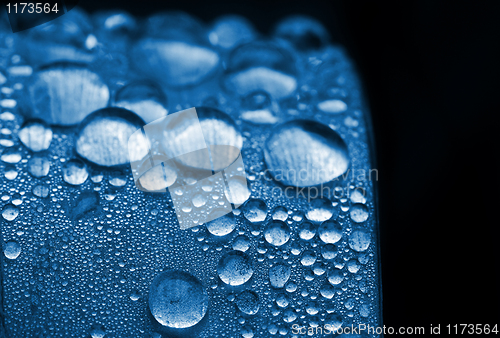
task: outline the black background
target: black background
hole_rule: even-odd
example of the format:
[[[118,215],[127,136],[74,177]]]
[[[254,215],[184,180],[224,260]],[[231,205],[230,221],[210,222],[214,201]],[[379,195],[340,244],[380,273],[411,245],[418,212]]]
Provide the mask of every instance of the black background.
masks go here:
[[[500,55],[500,2],[442,2],[429,0],[382,3],[378,1],[256,1],[241,3],[233,1],[143,1],[137,2],[94,0],[80,0],[80,6],[91,12],[100,9],[122,8],[137,16],[145,16],[164,9],[182,9],[208,22],[223,14],[235,13],[247,17],[263,33],[269,32],[278,20],[290,14],[308,14],[318,19],[328,28],[335,40],[345,45],[359,68],[370,103],[375,130],[379,178],[384,324],[388,326],[423,326],[468,323],[487,324],[500,323],[499,236],[500,200],[498,135]]]

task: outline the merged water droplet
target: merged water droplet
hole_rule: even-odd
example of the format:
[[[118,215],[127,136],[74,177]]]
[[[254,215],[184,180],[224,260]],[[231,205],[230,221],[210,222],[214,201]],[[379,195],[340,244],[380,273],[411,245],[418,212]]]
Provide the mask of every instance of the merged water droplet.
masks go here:
[[[245,290],[240,293],[236,298],[236,305],[241,312],[248,315],[254,315],[258,312],[260,305],[259,299],[258,295],[254,292],[249,290]]]
[[[63,178],[66,183],[73,185],[80,185],[84,183],[87,179],[89,174],[86,166],[81,160],[73,159],[63,164],[62,168]]]
[[[272,287],[277,288],[283,288],[288,281],[290,277],[291,273],[291,269],[289,266],[282,263],[278,263],[273,266],[269,269],[269,279]]]
[[[299,187],[312,186],[328,182],[341,175],[347,170],[350,161],[346,144],[334,130],[318,122],[305,120],[294,120],[276,127],[272,135],[267,139],[264,150],[264,155],[267,166],[276,180],[284,184]]]
[[[232,52],[228,62],[227,72],[223,82],[226,89],[241,96],[245,96],[255,91],[262,90],[268,93],[277,100],[291,95],[297,89],[297,83],[295,65],[294,60],[288,52],[272,43],[262,42],[253,42],[239,47]]]
[[[35,73],[27,87],[27,96],[31,103],[31,107],[23,111],[27,116],[40,119],[52,125],[61,125],[66,126],[80,123],[85,117],[94,111],[107,105],[110,95],[108,87],[97,74],[85,67],[77,64],[65,63],[57,63],[41,69]]]
[[[338,242],[342,237],[343,230],[341,225],[336,221],[332,220],[329,220],[324,222],[319,226],[318,231],[319,236],[321,240],[325,243],[330,243],[332,244]]]
[[[206,223],[207,230],[214,236],[225,236],[231,233],[235,229],[236,225],[236,221],[234,216],[231,212],[223,216]]]
[[[117,91],[115,98],[115,106],[124,108],[133,112],[140,116],[146,123],[149,123],[167,115],[168,114],[167,105],[167,98],[160,87],[156,83],[148,81],[142,81],[138,82],[133,82],[123,87]]]
[[[141,133],[134,133],[144,125],[144,121],[132,112],[121,108],[109,107],[97,111],[87,117],[80,125],[76,143],[76,150],[79,155],[93,163],[102,166],[110,167],[112,166],[123,165],[129,162],[129,155],[137,159],[141,159],[147,155],[149,148],[149,144],[145,136]],[[129,149],[129,139],[133,134],[136,139],[132,144],[135,145]]]
[[[264,237],[267,242],[272,245],[277,246],[281,246],[288,242],[290,238],[290,229],[287,224],[281,221],[277,220],[273,220],[267,225],[264,231]]]
[[[20,244],[16,241],[11,240],[11,241],[6,242],[4,249],[4,253],[5,257],[11,260],[13,260],[17,259],[21,252],[21,248]]]
[[[179,329],[191,327],[200,322],[206,314],[208,307],[208,296],[206,291],[201,282],[194,276],[186,272],[174,270],[163,272],[156,277],[150,287],[149,300],[149,309],[156,320],[162,325],[170,328]]]
[[[233,286],[241,285],[247,282],[252,276],[254,271],[252,265],[250,258],[247,254],[240,251],[230,251],[221,257],[218,264],[217,271],[220,279],[226,284]]]
[[[27,121],[24,125],[19,132],[18,136],[21,141],[26,147],[35,152],[46,150],[49,148],[51,143],[53,134],[51,128],[44,123],[40,121]]]
[[[348,243],[351,248],[352,249],[358,252],[362,252],[367,250],[371,242],[371,237],[370,232],[364,229],[356,229],[350,234],[348,239]]]

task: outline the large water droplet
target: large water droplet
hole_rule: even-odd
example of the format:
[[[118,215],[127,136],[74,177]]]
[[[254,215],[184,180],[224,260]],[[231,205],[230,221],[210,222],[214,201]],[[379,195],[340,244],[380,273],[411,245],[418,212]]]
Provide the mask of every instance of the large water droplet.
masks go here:
[[[159,86],[155,83],[148,81],[143,81],[139,82],[133,82],[121,88],[116,94],[114,105],[132,111],[138,115],[147,123],[149,123],[162,117],[168,115],[167,104],[167,98]]]
[[[249,290],[246,290],[242,292],[236,297],[236,305],[241,312],[248,315],[253,315],[257,314],[260,305],[259,303],[259,299],[258,295],[254,292]]]
[[[206,224],[207,229],[212,235],[217,236],[225,236],[231,233],[235,229],[236,225],[236,221],[234,216],[232,213],[228,213],[223,216],[215,219],[211,221]],[[225,213],[225,210],[221,211]]]
[[[331,220],[323,222],[319,227],[318,230],[319,238],[325,243],[330,243],[332,244],[337,242],[341,239],[343,230],[342,231],[342,227],[337,221]]]
[[[328,182],[341,175],[347,170],[350,161],[346,144],[338,134],[330,128],[318,122],[305,120],[294,120],[278,126],[266,142],[264,152],[265,162],[276,180],[287,185],[302,187],[312,186]]]
[[[65,163],[62,168],[63,178],[66,183],[73,185],[80,185],[84,183],[87,179],[89,174],[86,166],[82,161],[77,159],[73,159]]]
[[[28,160],[28,172],[33,176],[39,178],[47,176],[49,172],[51,163],[49,159],[43,156],[33,156],[32,158]]]
[[[21,130],[19,131],[18,136],[21,141],[26,147],[35,152],[43,151],[48,149],[52,140],[53,134],[51,128],[46,125],[45,123],[37,121],[30,121],[25,123]]]
[[[232,52],[228,64],[227,72],[224,79],[224,85],[227,90],[234,92],[241,96],[245,96],[255,91],[262,90],[268,93],[276,99],[280,99],[291,95],[297,89],[297,81],[295,75],[295,64],[293,58],[283,49],[272,43],[260,42],[253,42],[239,47]]]
[[[10,221],[12,221],[16,219],[19,214],[19,209],[15,206],[11,204],[7,204],[3,209],[2,212],[2,216],[5,220]]]
[[[246,219],[252,223],[256,223],[261,222],[265,220],[267,215],[267,206],[263,200],[257,199],[251,199],[244,205],[243,209],[243,213]]]
[[[20,244],[16,241],[8,241],[5,245],[4,250],[4,254],[7,258],[12,260],[17,259],[21,252],[21,248]]]
[[[142,133],[134,133],[144,125],[144,121],[132,112],[121,108],[109,107],[97,111],[87,117],[81,124],[76,143],[76,150],[78,154],[89,161],[99,165],[108,167],[112,166],[123,165],[129,162],[129,150],[136,159],[142,159],[148,152],[148,143],[145,137]],[[129,139],[133,134],[137,139],[133,148],[129,149]]]
[[[273,220],[267,225],[264,231],[264,237],[267,242],[272,245],[277,246],[281,246],[287,243],[290,238],[290,229],[287,224],[281,221],[277,220]]]
[[[23,110],[25,114],[33,118],[39,118],[50,124],[61,125],[67,126],[79,123],[88,115],[92,112],[107,105],[110,95],[108,88],[98,75],[85,67],[76,64],[64,63],[58,63],[47,67],[43,68],[35,74],[27,87],[27,93],[28,97],[31,102],[31,108]]]
[[[164,326],[177,329],[191,327],[200,322],[206,314],[208,306],[208,296],[206,290],[198,279],[190,274],[182,271],[166,271],[156,277],[150,287],[149,300],[149,306],[151,313],[158,322]]]
[[[231,251],[222,256],[218,264],[217,271],[220,278],[224,283],[233,286],[241,285],[248,281],[252,277],[253,273],[253,269],[250,257],[246,254],[240,251]]]
[[[370,234],[367,230],[363,229],[358,229],[353,231],[350,235],[348,239],[348,243],[350,247],[354,250],[358,252],[362,252],[368,249],[369,246],[371,242],[371,238]]]
[[[277,288],[283,288],[288,281],[291,274],[291,268],[287,265],[280,263],[278,263],[269,269],[269,279],[272,287]]]

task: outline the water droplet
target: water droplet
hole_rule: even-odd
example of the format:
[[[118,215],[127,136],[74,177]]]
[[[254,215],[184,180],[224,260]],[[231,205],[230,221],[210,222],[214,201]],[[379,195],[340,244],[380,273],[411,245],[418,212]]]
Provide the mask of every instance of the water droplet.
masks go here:
[[[356,203],[360,203],[365,204],[366,202],[366,192],[363,188],[357,187],[351,192],[350,197],[351,202]]]
[[[246,254],[240,251],[231,251],[222,256],[218,264],[217,271],[220,278],[224,283],[233,286],[241,285],[248,281],[252,277],[253,273],[253,269],[250,257]]]
[[[22,157],[20,153],[14,150],[5,150],[0,157],[1,160],[6,163],[11,164],[15,164],[21,161]]]
[[[11,204],[7,204],[3,209],[2,212],[2,216],[5,220],[10,221],[12,221],[16,219],[16,218],[19,214],[19,209],[15,206]]]
[[[242,99],[241,108],[241,113],[240,115],[243,120],[257,124],[273,124],[277,122],[278,118],[274,115],[272,107],[271,99],[269,94],[263,91],[257,91],[252,93],[251,93],[246,97]]]
[[[20,244],[16,241],[8,241],[5,245],[4,251],[4,255],[9,259],[13,260],[17,259],[21,252],[21,248]]]
[[[148,142],[142,133],[134,133],[145,124],[138,116],[131,112],[121,108],[109,107],[97,111],[90,115],[81,123],[76,143],[76,150],[79,155],[93,163],[102,166],[110,167],[112,166],[123,165],[129,162],[129,151],[134,160],[143,158],[147,155],[149,148]],[[129,138],[133,135],[137,138],[133,143],[136,146],[129,148]]]
[[[361,223],[366,221],[367,220],[369,216],[369,212],[367,207],[363,204],[357,203],[352,206],[350,210],[350,216],[353,221],[357,223]]]
[[[39,185],[34,186],[32,191],[34,195],[38,197],[45,198],[49,195],[49,188],[47,185],[43,184],[39,184]]]
[[[277,288],[283,288],[288,281],[291,274],[291,268],[285,264],[279,263],[269,269],[269,279],[272,287]]]
[[[81,193],[69,210],[70,216],[71,214],[72,219],[77,220],[85,216],[90,212],[98,207],[99,203],[99,193],[92,191],[87,191],[82,193]]]
[[[242,337],[245,338],[252,338],[254,337],[254,333],[252,328],[250,326],[246,325],[242,327],[240,332]]]
[[[288,218],[288,212],[286,208],[282,206],[279,206],[275,208],[272,213],[272,218],[275,220],[279,220],[285,222]]]
[[[249,290],[245,290],[240,293],[236,298],[236,305],[241,312],[248,315],[256,315],[260,307],[258,295],[254,292]]]
[[[359,270],[360,266],[357,260],[356,259],[352,259],[348,261],[346,265],[349,272],[353,273],[357,273]]]
[[[28,166],[28,172],[33,176],[39,178],[47,176],[49,172],[51,163],[49,159],[43,156],[34,156],[30,159],[29,159],[27,164]]]
[[[250,22],[243,17],[235,15],[227,15],[218,18],[213,24],[212,28],[209,33],[209,39],[212,45],[228,50],[251,40],[255,38],[256,34]]]
[[[267,206],[263,200],[257,199],[251,199],[244,205],[243,210],[244,215],[247,220],[253,223],[263,222],[266,218],[267,214]]]
[[[179,41],[178,37],[173,40],[162,38],[156,38],[148,37],[142,39],[137,43],[132,52],[134,64],[146,75],[148,75],[170,86],[177,87],[182,87],[197,84],[212,75],[219,65],[219,58],[218,54],[205,46],[187,41]]]
[[[124,173],[120,171],[115,171],[110,174],[109,181],[110,185],[114,186],[115,187],[122,187],[126,185],[127,181],[127,175]]]
[[[347,105],[344,101],[337,99],[328,99],[317,104],[317,108],[322,111],[326,113],[337,114],[345,112],[347,109]]]
[[[197,278],[186,272],[173,270],[160,273],[154,280],[150,287],[149,300],[149,306],[151,313],[158,322],[164,326],[178,329],[192,327],[201,321],[206,314],[209,300],[206,290]]]
[[[234,176],[226,180],[227,186],[224,191],[226,197],[228,201],[236,206],[242,205],[243,203],[247,201],[251,193],[249,189],[247,184],[247,180],[241,176]]]
[[[86,181],[88,177],[88,173],[86,165],[80,160],[77,159],[73,159],[63,164],[62,168],[63,178],[66,183],[73,185],[81,185]]]
[[[255,91],[262,90],[268,93],[274,98],[279,99],[289,96],[297,89],[297,81],[295,75],[295,64],[293,59],[289,53],[283,49],[272,43],[262,42],[253,42],[239,47],[232,52],[228,64],[227,72],[224,81],[224,85],[227,90],[235,92],[241,96],[245,96]]]
[[[371,242],[371,238],[370,234],[367,230],[363,229],[358,229],[353,231],[350,235],[348,239],[348,243],[351,248],[352,249],[358,252],[362,252],[368,249],[369,246]]]
[[[341,239],[342,235],[343,232],[342,227],[337,221],[330,220],[324,222],[319,226],[318,231],[319,236],[321,240],[325,243],[330,243],[332,244],[337,242]]]
[[[339,330],[343,323],[342,317],[340,315],[333,313],[332,314],[328,314],[325,318],[325,326],[328,325],[329,325],[331,331],[334,331]]]
[[[312,186],[328,182],[344,173],[347,169],[350,161],[346,144],[338,134],[330,128],[318,122],[303,120],[295,120],[283,124],[275,128],[273,134],[267,139],[264,150],[264,155],[267,166],[276,180],[287,185],[302,187]],[[316,196],[320,193],[316,189]]]
[[[104,338],[106,334],[104,326],[100,324],[94,324],[91,326],[90,333],[91,338]]]
[[[177,173],[167,162],[163,162],[159,165],[155,166],[143,174],[139,179],[139,183],[143,190],[150,191],[163,191],[175,183],[177,179]]]
[[[232,246],[234,250],[242,251],[243,252],[247,251],[250,247],[250,240],[247,236],[243,235],[239,235],[241,236],[237,236],[233,241],[233,242]]]
[[[277,38],[283,39],[291,43],[296,49],[301,50],[319,49],[325,47],[329,40],[329,36],[328,32],[321,23],[314,19],[307,16],[299,15],[294,15],[284,19],[276,26],[274,34]]]
[[[328,273],[328,279],[329,283],[335,286],[341,283],[344,279],[344,277],[342,271],[338,269],[334,268],[332,268]]]
[[[217,236],[225,236],[231,233],[235,229],[236,225],[236,221],[234,216],[231,212],[221,217],[215,219],[207,223],[206,224],[207,229],[212,235]],[[225,209],[220,211],[225,212]]]
[[[323,297],[327,299],[331,299],[334,297],[335,293],[335,288],[330,284],[326,284],[325,282],[320,288],[320,293]]]
[[[337,255],[337,249],[335,245],[331,244],[327,244],[323,246],[321,250],[323,258],[327,260],[329,260],[334,259]]]
[[[6,169],[4,175],[8,180],[13,180],[18,176],[18,172],[14,169]]]
[[[305,221],[307,222],[303,222],[300,224],[299,237],[303,240],[308,241],[315,237],[316,231],[316,226],[310,222]]]
[[[53,134],[51,128],[46,125],[45,123],[37,121],[30,121],[25,123],[21,130],[19,131],[18,136],[21,141],[26,147],[35,152],[43,151],[48,149],[51,143]]]
[[[267,225],[264,231],[264,237],[267,242],[272,245],[277,246],[281,246],[288,242],[290,238],[290,230],[286,223],[277,220],[273,220]]]
[[[316,255],[314,251],[310,250],[307,250],[302,253],[301,262],[301,264],[304,266],[309,266],[313,265],[316,261]]]
[[[167,105],[167,98],[160,87],[156,83],[143,81],[141,82],[133,82],[123,87],[116,93],[115,102],[115,106],[127,109],[137,114],[147,123],[151,122],[167,115],[168,114]]]
[[[288,323],[290,323],[296,320],[297,318],[297,316],[293,310],[289,309],[285,311],[283,315],[283,320]]]
[[[108,88],[98,75],[83,66],[67,63],[58,63],[48,67],[43,68],[33,76],[32,80],[27,87],[28,96],[31,101],[32,107],[26,110],[26,114],[33,118],[38,118],[52,125],[62,125],[64,126],[78,124],[88,115],[92,112],[107,105],[110,96]]]

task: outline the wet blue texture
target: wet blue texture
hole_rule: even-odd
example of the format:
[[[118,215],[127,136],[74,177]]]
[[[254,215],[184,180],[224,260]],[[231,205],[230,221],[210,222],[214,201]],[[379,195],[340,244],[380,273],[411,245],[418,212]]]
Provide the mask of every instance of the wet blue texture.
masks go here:
[[[376,206],[370,149],[370,118],[357,76],[342,47],[329,43],[329,36],[322,24],[308,17],[290,17],[276,24],[271,36],[262,36],[242,16],[223,16],[208,25],[186,13],[164,12],[142,20],[122,11],[103,11],[90,16],[77,8],[45,26],[16,35],[6,32],[0,22],[0,76],[0,180],[3,289],[2,327],[11,337],[266,337],[277,336],[296,337],[294,327],[335,329],[362,324],[382,326]],[[207,145],[232,146],[241,151],[247,183],[233,163],[210,163],[207,172],[226,170],[230,175],[202,183],[192,170],[200,165],[200,158],[186,157],[154,167],[135,181],[128,161],[144,159],[149,148],[129,149],[129,137],[144,125],[190,107],[196,107],[202,135],[193,135],[189,124],[170,131],[159,130],[158,145],[174,153],[203,137]],[[183,231],[178,223],[179,212],[197,225]],[[223,215],[204,225],[196,215]],[[221,212],[226,200],[234,206],[232,213]],[[175,200],[184,200],[181,208],[174,209]],[[181,187],[196,187],[188,195]]]

